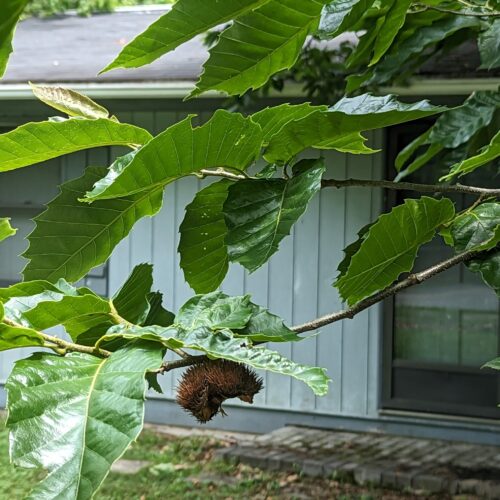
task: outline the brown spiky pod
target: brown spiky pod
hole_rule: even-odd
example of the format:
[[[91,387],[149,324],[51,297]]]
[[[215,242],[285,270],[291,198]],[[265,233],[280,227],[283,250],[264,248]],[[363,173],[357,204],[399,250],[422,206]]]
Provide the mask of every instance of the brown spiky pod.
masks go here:
[[[200,423],[206,423],[218,413],[225,415],[221,405],[227,399],[238,397],[242,401],[252,403],[254,397],[263,387],[262,379],[257,376],[255,372],[244,365],[226,360],[207,360],[206,362],[192,366],[184,372],[179,385],[176,399],[179,405],[194,416]]]

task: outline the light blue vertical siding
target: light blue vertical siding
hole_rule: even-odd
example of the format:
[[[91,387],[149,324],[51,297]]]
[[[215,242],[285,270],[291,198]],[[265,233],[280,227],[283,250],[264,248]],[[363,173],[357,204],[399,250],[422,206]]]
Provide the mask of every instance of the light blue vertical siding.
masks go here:
[[[253,274],[246,273],[241,266],[232,265],[222,288],[228,294],[237,295],[249,293],[255,302],[268,307],[273,312],[283,317],[288,324],[298,324],[341,308],[342,304],[332,284],[335,278],[337,265],[342,258],[342,249],[356,238],[357,231],[380,213],[382,205],[382,193],[378,190],[348,188],[339,190],[331,188],[322,190],[312,201],[307,212],[294,227],[290,236],[281,243],[279,252],[264,266]],[[322,328],[319,333],[300,343],[272,346],[284,355],[299,362],[326,367],[332,380],[330,394],[317,399],[304,384],[276,374],[263,373],[265,388],[255,401],[256,407],[326,415],[377,416],[380,368],[379,351],[381,311],[373,307],[352,319]],[[157,217],[143,219],[134,228],[130,236],[115,249],[109,264],[109,293],[114,294],[134,266],[142,262],[153,262],[155,288],[163,292],[166,306],[175,311],[193,294],[180,271],[177,249],[179,237],[178,228],[183,219],[185,206],[191,201],[196,192],[210,181],[187,178],[166,187],[163,206]],[[55,161],[50,175],[36,174],[42,170],[29,170],[35,172],[37,191],[45,193],[40,202],[45,202],[55,194],[54,184],[79,176],[86,165],[108,165],[116,156],[124,153],[122,148],[103,149],[80,153]],[[327,177],[344,178],[351,177],[378,178],[382,176],[383,155],[362,156],[346,155],[334,152],[324,152],[328,166]],[[120,120],[132,122],[158,133],[185,116],[187,111],[178,103],[170,107],[163,105],[161,109],[142,111],[137,103],[119,113]],[[152,392],[151,397],[173,399],[179,372],[162,377],[163,396]],[[26,354],[12,351],[0,354],[0,381],[5,381],[14,360]],[[382,134],[370,135],[371,144],[376,147],[382,143]],[[0,186],[0,207],[8,198],[8,190]],[[9,273],[0,260],[0,278]],[[199,118],[205,121],[209,115],[205,109]]]

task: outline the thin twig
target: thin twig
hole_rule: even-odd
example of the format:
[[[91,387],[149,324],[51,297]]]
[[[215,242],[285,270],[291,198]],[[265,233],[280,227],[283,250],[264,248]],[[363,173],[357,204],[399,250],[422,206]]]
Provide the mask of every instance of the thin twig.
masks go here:
[[[250,177],[243,174],[235,174],[226,170],[220,168],[215,170],[203,169],[198,172],[204,177],[209,176],[214,176],[226,178],[236,181],[240,180],[244,180]]]
[[[352,319],[355,315],[373,305],[409,287],[419,284],[436,275],[456,265],[470,260],[478,256],[481,252],[468,251],[441,262],[422,271],[408,276],[408,277],[361,301],[349,308],[321,317],[304,324],[295,326],[291,328],[295,332],[300,333],[315,330],[323,326],[345,319]]]
[[[46,343],[54,345],[45,345],[45,347],[53,348],[57,347],[61,349],[61,353],[66,352],[78,352],[95,355],[103,357],[109,357],[112,353],[106,350],[82,345],[69,342],[54,336],[49,335],[39,331],[37,332]],[[27,328],[22,325],[15,322],[4,317],[2,322],[12,327],[19,328]]]
[[[194,365],[202,363],[208,360],[208,357],[205,355],[200,355],[196,356],[188,356],[185,358],[164,363],[156,372],[162,374],[175,369]]]
[[[339,188],[350,187],[379,187],[396,190],[407,190],[434,193],[438,192],[445,193],[444,192],[479,195],[485,197],[500,197],[500,189],[492,189],[458,184],[454,185],[430,184],[425,184],[406,182],[398,182],[386,180],[350,179],[345,179],[347,180],[325,179],[322,182],[322,188],[331,187]]]

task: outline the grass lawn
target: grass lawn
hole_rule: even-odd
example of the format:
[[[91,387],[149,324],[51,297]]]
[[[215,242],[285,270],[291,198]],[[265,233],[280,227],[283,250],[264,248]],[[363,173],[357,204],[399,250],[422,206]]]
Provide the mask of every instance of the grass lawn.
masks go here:
[[[212,458],[215,449],[228,444],[208,437],[179,438],[146,430],[123,458],[150,461],[150,465],[133,475],[110,473],[95,499],[138,500],[161,499],[177,500],[192,499],[258,499],[330,499],[349,500],[429,498],[425,497],[361,487],[333,480],[301,477],[293,472],[266,472],[243,465],[236,465]],[[1,420],[0,426],[0,499],[21,500],[36,482],[44,476],[43,472],[14,468],[8,461],[8,434]]]

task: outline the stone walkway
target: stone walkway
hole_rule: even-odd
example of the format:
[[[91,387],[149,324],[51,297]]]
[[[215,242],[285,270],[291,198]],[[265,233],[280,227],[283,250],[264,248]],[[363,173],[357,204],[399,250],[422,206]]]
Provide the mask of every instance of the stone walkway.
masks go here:
[[[348,479],[362,485],[373,484],[391,488],[433,493],[448,492],[452,494],[471,495],[493,499],[500,499],[500,447],[375,434],[324,430],[301,427],[288,426],[265,435],[240,440],[232,446],[219,450],[219,456],[269,470],[294,470],[310,476],[332,476]]]

